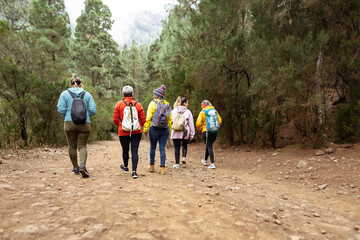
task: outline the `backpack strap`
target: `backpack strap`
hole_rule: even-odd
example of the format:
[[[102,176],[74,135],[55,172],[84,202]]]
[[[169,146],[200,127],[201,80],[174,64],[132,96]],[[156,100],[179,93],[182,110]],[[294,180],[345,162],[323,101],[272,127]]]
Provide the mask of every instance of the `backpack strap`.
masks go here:
[[[83,100],[85,95],[86,91],[83,91],[83,92],[80,98]]]
[[[127,101],[122,100],[122,103],[123,101],[125,105],[127,106],[129,105],[125,102]]]
[[[72,98],[74,99],[78,98],[73,94],[75,93],[73,93],[69,90],[67,90]],[[81,98],[83,101],[86,91],[83,91],[80,96],[80,100]]]
[[[74,94],[69,90],[67,90],[72,98],[75,99],[76,98]]]
[[[130,103],[132,104],[132,106],[136,106],[137,103],[139,102],[135,101],[135,104],[132,104],[132,102],[129,103],[130,106]],[[129,105],[124,100],[121,101],[124,102],[127,107]]]

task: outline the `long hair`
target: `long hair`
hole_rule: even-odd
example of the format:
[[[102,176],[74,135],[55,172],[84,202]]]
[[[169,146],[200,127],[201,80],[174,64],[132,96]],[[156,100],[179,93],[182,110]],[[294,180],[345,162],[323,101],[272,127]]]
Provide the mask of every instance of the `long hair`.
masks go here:
[[[176,100],[174,104],[174,108],[176,108],[176,107],[181,105],[181,97],[179,96]]]
[[[185,97],[181,97],[179,96],[176,100],[174,104],[174,108],[176,108],[178,106],[182,106],[189,100]]]

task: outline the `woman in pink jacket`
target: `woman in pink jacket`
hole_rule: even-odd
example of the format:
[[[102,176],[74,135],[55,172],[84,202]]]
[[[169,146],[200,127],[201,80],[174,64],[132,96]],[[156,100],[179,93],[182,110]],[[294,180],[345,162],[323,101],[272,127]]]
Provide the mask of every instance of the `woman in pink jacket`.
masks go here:
[[[177,116],[182,113],[184,121],[183,124],[185,129],[181,130],[176,130],[172,129],[171,134],[171,139],[173,139],[174,146],[175,150],[175,158],[176,164],[172,167],[179,168],[180,160],[180,149],[182,144],[182,164],[186,164],[187,144],[189,139],[192,140],[195,134],[195,130],[193,118],[191,111],[187,108],[189,104],[187,98],[183,97],[178,97],[174,104],[174,108],[171,113],[172,117],[173,125],[178,120]]]

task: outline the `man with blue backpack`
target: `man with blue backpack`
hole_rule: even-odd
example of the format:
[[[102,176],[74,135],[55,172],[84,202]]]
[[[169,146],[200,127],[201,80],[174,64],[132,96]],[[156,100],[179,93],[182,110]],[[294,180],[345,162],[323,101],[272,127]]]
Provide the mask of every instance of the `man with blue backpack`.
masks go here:
[[[165,146],[171,130],[172,121],[171,108],[168,102],[163,99],[165,94],[166,87],[163,85],[153,91],[153,99],[149,104],[146,116],[146,122],[143,131],[147,137],[149,133],[150,143],[150,162],[149,171],[154,173],[155,155],[157,142],[159,142],[160,158],[160,167],[158,172],[163,175],[165,172],[165,161],[166,159]]]
[[[206,147],[205,158],[201,160],[202,164],[207,167],[207,160],[210,155],[211,164],[208,169],[215,169],[214,158],[213,148],[213,144],[217,137],[217,133],[221,125],[222,121],[221,117],[216,110],[208,100],[204,100],[201,104],[202,110],[199,114],[196,123],[196,128],[202,132],[203,137]]]

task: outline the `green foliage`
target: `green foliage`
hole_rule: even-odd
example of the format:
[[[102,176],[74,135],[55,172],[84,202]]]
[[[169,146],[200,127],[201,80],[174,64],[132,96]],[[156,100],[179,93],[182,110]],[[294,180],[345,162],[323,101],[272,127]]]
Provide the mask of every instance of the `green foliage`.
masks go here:
[[[28,139],[27,125],[29,108],[33,101],[38,90],[41,85],[40,80],[33,72],[35,68],[35,63],[30,60],[36,49],[29,44],[29,39],[27,34],[22,32],[18,33],[14,32],[14,30],[9,29],[6,35],[2,36],[0,40],[0,91],[1,105],[5,108],[10,110],[9,115],[16,121],[18,128],[19,138],[20,136],[26,146]],[[21,49],[17,46],[23,46]]]
[[[357,54],[359,46],[359,30],[352,27],[359,24],[359,4],[352,1],[332,1],[328,2],[314,1],[298,1],[286,2],[277,0],[237,1],[222,1],[208,0],[198,1],[182,0],[171,10],[159,40],[151,46],[148,61],[149,78],[156,83],[168,83],[168,99],[175,99],[177,95],[187,95],[196,106],[204,99],[209,99],[219,111],[224,120],[220,133],[228,143],[254,144],[258,138],[265,144],[269,143],[275,148],[278,133],[281,126],[289,123],[294,126],[302,141],[307,138],[312,141],[314,147],[320,147],[324,144],[325,126],[330,127],[326,110],[327,93],[333,88],[347,103],[357,103],[358,96],[350,94],[347,89],[356,89],[359,84],[359,55]],[[356,108],[352,107],[353,122],[357,122]],[[345,12],[334,10],[330,9],[343,9]]]
[[[328,129],[335,129],[337,139],[346,140],[359,136],[360,122],[360,63],[359,44],[360,6],[359,1],[300,1],[264,0],[249,1],[225,0],[181,0],[169,10],[169,16],[163,23],[163,29],[159,37],[150,46],[142,43],[143,39],[133,40],[130,46],[125,45],[121,52],[109,33],[112,27],[111,10],[100,0],[85,0],[85,7],[77,21],[74,37],[71,37],[68,14],[66,13],[63,0],[6,1],[0,0],[0,120],[1,147],[23,146],[27,144],[64,144],[63,119],[56,111],[56,104],[60,93],[67,87],[70,74],[76,72],[84,84],[84,88],[92,94],[97,105],[98,114],[92,118],[92,129],[91,140],[109,139],[111,131],[117,130],[112,121],[114,104],[122,98],[121,88],[126,84],[134,87],[136,100],[140,101],[145,109],[152,98],[152,91],[164,83],[167,87],[165,99],[173,103],[178,96],[186,96],[190,103],[189,107],[195,118],[201,109],[199,104],[206,98],[216,107],[223,119],[223,125],[220,131],[222,142],[228,144],[268,144],[276,148],[279,131],[283,126],[293,126],[302,142],[311,141],[314,147],[321,147],[326,144],[325,137],[333,133]],[[136,21],[136,25],[148,36],[150,27],[144,17]],[[337,114],[328,113],[329,109],[333,111]]]
[[[342,141],[350,138],[354,136],[359,136],[360,132],[360,95],[360,86],[356,87],[358,88],[349,89],[349,95],[352,99],[356,99],[356,101],[351,101],[347,104],[343,104],[339,107],[338,107],[336,119],[336,131],[339,138]]]
[[[9,28],[16,31],[25,29],[29,26],[28,21],[28,14],[29,4],[30,6],[29,0],[0,0],[0,20],[5,20],[8,22]]]
[[[122,76],[121,64],[119,58],[119,52],[117,43],[112,38],[109,32],[111,29],[113,22],[111,19],[111,13],[108,7],[100,0],[85,0],[85,8],[77,20],[77,24],[75,30],[75,39],[72,44],[73,56],[76,66],[76,70],[80,75],[88,77],[95,86],[103,85],[107,89],[114,89],[113,82],[112,81],[107,84],[103,84],[104,79],[107,79],[109,75],[111,79]],[[99,95],[101,98],[101,93]]]
[[[36,62],[36,67],[35,71],[37,76],[41,79],[41,84],[38,89],[31,109],[32,117],[29,122],[33,132],[33,140],[38,143],[57,144],[63,142],[58,138],[58,133],[62,131],[62,117],[57,113],[56,108],[58,97],[63,90],[63,80],[69,77],[70,59],[70,55],[69,44],[71,33],[69,26],[70,23],[68,15],[65,10],[64,0],[38,0],[33,1],[29,16],[29,21],[31,25],[29,36],[31,44],[37,46],[38,50],[32,57],[34,62]]]

